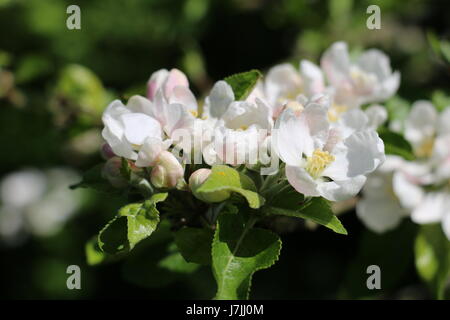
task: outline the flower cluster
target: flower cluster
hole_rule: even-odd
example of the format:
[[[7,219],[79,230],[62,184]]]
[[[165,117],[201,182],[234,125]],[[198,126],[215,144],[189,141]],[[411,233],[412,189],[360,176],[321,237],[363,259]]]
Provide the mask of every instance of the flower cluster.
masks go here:
[[[450,133],[450,106],[440,112],[428,101],[421,100],[414,103],[403,125],[403,135],[412,147],[412,151],[415,156],[414,160],[406,160],[401,157],[393,155],[388,155],[385,163],[375,172],[370,175],[363,190],[364,196],[357,206],[357,214],[367,227],[379,233],[392,229],[398,226],[403,217],[410,216],[413,222],[420,224],[441,223],[446,236],[450,241]]]
[[[319,66],[309,61],[301,61],[298,69],[289,64],[281,64],[270,69],[264,79],[258,79],[248,88],[236,90],[231,80],[217,81],[201,105],[190,89],[187,77],[177,69],[156,71],[150,78],[147,85],[147,96],[132,96],[125,105],[117,99],[108,106],[103,115],[104,128],[102,134],[107,143],[104,147],[104,153],[109,159],[104,171],[106,176],[113,184],[120,186],[122,182],[118,176],[121,158],[127,159],[133,170],[147,170],[152,185],[157,188],[175,188],[186,190],[187,181],[203,181],[207,178],[208,170],[196,173],[190,178],[186,176],[186,166],[193,164],[201,164],[205,166],[224,164],[236,167],[241,166],[264,175],[273,174],[282,170],[290,185],[297,191],[307,197],[322,197],[334,201],[344,200],[357,194],[365,183],[367,176],[385,161],[384,144],[375,130],[388,117],[384,108],[375,104],[363,109],[368,104],[382,102],[394,94],[399,86],[399,72],[392,72],[388,56],[377,50],[369,50],[363,53],[355,60],[351,59],[346,44],[340,42],[334,44],[324,53]]]

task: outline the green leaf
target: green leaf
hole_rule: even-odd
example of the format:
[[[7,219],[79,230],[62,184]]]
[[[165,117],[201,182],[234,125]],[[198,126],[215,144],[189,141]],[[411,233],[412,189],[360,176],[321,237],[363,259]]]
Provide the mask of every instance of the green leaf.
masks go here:
[[[211,245],[214,234],[212,230],[201,228],[196,228],[186,227],[181,229],[175,233],[175,241],[181,254],[187,262],[191,262],[200,264],[205,265],[211,265]]]
[[[257,70],[251,70],[251,71],[235,74],[225,78],[224,80],[232,87],[235,96],[235,100],[245,100],[251,92],[259,80],[262,76],[261,72]]]
[[[112,186],[107,180],[103,178],[102,173],[103,168],[104,164],[98,164],[84,173],[82,177],[82,181],[69,187],[72,189],[83,188],[91,188],[99,192],[106,193],[109,195],[112,195],[120,193],[120,191]]]
[[[417,270],[422,279],[426,282],[436,295],[437,299],[444,299],[445,289],[446,285],[450,279],[450,242],[443,233],[440,224],[435,224],[431,225],[422,225],[415,241],[415,261]]]
[[[119,255],[112,255],[102,251],[99,246],[98,243],[98,237],[95,236],[88,241],[85,246],[85,251],[87,263],[88,265],[93,266],[100,264],[102,264],[116,261],[121,256]]]
[[[197,264],[186,262],[179,252],[176,245],[168,239],[154,243],[150,243],[153,237],[146,240],[131,253],[124,262],[122,269],[122,274],[127,281],[141,287],[160,288],[165,287],[178,280],[183,279],[186,275],[190,275],[201,267]],[[155,233],[155,237],[160,230],[158,229]]]
[[[440,42],[440,47],[442,55],[449,64],[450,62],[450,42],[444,40]]]
[[[176,243],[171,243],[168,248],[169,254],[165,257],[159,261],[158,266],[162,268],[176,273],[187,274],[191,273],[197,270],[199,266],[198,264],[194,263],[187,262],[183,257],[178,250]]]
[[[216,165],[212,167],[212,172],[208,178],[196,191],[196,193],[200,194],[207,199],[208,194],[216,193],[222,191],[236,192],[244,197],[247,201],[250,207],[256,209],[260,207],[264,204],[264,199],[254,191],[257,189],[251,179],[234,169],[225,165]]]
[[[315,197],[303,204],[303,195],[291,190],[291,191],[284,193],[278,198],[279,200],[274,202],[269,206],[263,208],[263,213],[273,215],[280,215],[301,218],[313,221],[330,229],[337,233],[347,235],[347,231],[336,216],[334,214],[331,208],[329,201],[323,198]]]
[[[402,98],[398,96],[394,96],[388,100],[385,104],[386,108],[388,112],[388,117],[390,126],[398,127],[398,131],[402,131],[404,126],[404,122],[407,117],[409,113],[410,106],[409,102]]]
[[[98,238],[98,243],[101,250],[110,254],[114,254],[127,252],[133,249],[135,245],[152,234],[155,230],[159,222],[159,213],[156,207],[156,203],[163,201],[167,198],[168,193],[159,193],[153,195],[150,199],[143,202],[130,204],[120,209],[116,217],[109,222],[100,232]]]
[[[224,214],[219,217],[216,231],[214,237],[212,247],[212,266],[217,285],[216,299],[248,299],[252,276],[256,271],[268,268],[274,264],[278,259],[281,248],[281,241],[277,235],[267,230],[255,228],[251,229],[251,222],[245,226],[241,215],[228,214]]]
[[[385,147],[385,153],[388,154],[397,155],[402,157],[406,160],[414,160],[415,158],[412,148],[409,142],[401,135],[383,128],[379,128],[379,137],[383,140]]]

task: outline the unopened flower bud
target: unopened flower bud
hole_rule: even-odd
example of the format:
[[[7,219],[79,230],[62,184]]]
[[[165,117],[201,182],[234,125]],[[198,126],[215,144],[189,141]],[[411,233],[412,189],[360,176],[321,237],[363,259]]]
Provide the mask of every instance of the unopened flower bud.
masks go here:
[[[121,171],[122,163],[122,159],[119,157],[114,157],[110,158],[105,164],[102,171],[102,176],[110,182],[112,186],[116,187],[117,188],[121,188],[126,186],[128,182],[124,177]]]
[[[200,193],[196,191],[203,185],[203,183],[207,180],[211,173],[210,169],[203,168],[197,170],[190,176],[189,181],[189,186],[194,196],[200,200],[207,202],[213,203],[218,202],[222,202],[230,197],[230,191],[218,191],[206,193]]]
[[[184,176],[184,170],[182,166],[175,156],[171,153],[167,151],[162,151],[158,158],[157,163],[153,168],[151,174],[151,181],[154,186],[158,188],[172,188],[176,187]]]
[[[104,143],[101,148],[100,151],[101,155],[103,159],[107,160],[115,156],[115,155],[112,149],[108,143]]]

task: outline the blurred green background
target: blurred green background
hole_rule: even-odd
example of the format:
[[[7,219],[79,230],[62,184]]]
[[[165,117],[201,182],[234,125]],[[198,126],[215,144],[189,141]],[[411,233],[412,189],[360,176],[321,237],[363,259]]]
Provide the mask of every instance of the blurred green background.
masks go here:
[[[9,210],[8,204],[2,203],[4,213],[0,213],[0,299],[63,299],[96,298],[210,299],[215,289],[211,270],[203,268],[181,273],[157,263],[167,253],[168,231],[164,227],[155,238],[138,246],[126,260],[103,266],[93,267],[86,265],[85,244],[115,213],[126,200],[85,190],[54,195],[52,190],[64,190],[78,179],[77,174],[102,161],[98,151],[101,144],[101,112],[111,100],[145,92],[145,84],[152,72],[162,68],[179,68],[187,73],[194,92],[201,96],[218,80],[231,74],[257,68],[265,71],[274,64],[288,61],[296,65],[305,58],[318,62],[321,53],[334,41],[345,40],[355,52],[372,46],[384,50],[391,58],[393,69],[400,70],[402,78],[399,96],[388,102],[395,107],[417,99],[432,99],[439,107],[450,103],[449,66],[445,61],[445,51],[436,53],[436,41],[450,38],[449,1],[383,1],[220,0],[0,0],[0,180],[19,170],[44,174],[47,184],[45,204],[39,199],[18,210]],[[341,216],[350,236],[341,236],[324,229],[280,220],[276,226],[283,235],[283,247],[280,261],[273,267],[254,276],[252,298],[266,299],[401,298],[431,298],[430,292],[420,281],[414,268],[413,245],[416,226],[406,220],[397,231],[380,236],[367,232],[351,211]],[[49,231],[37,228],[34,210],[57,206],[69,212]],[[366,289],[366,267],[371,264],[381,265],[383,290],[374,292]],[[80,265],[82,273],[82,290],[68,290],[66,268],[73,264]],[[382,30],[368,30],[366,9],[372,3],[381,7]],[[73,3],[81,7],[81,30],[68,30],[66,8]],[[62,178],[54,179],[54,168],[68,173]],[[46,225],[44,213],[38,222]],[[11,226],[18,226],[14,233]]]

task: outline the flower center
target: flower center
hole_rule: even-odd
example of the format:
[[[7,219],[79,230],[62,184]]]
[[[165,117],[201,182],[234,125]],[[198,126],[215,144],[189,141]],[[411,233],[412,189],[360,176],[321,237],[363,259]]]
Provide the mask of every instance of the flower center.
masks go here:
[[[304,110],[304,106],[300,103],[296,101],[291,101],[286,104],[286,108],[290,109],[298,116]]]
[[[335,159],[336,158],[327,151],[323,151],[318,149],[315,149],[311,157],[307,157],[306,165],[305,170],[309,173],[311,177],[315,178],[315,179],[319,177],[329,164],[330,165]]]
[[[195,110],[191,110],[189,111],[194,117],[198,117],[198,112]]]
[[[369,94],[373,89],[374,85],[376,82],[376,77],[374,74],[361,71],[358,67],[353,66],[350,71],[350,76],[352,81],[355,86],[358,93],[365,94]]]
[[[328,118],[330,122],[334,122],[338,121],[338,120],[342,114],[348,110],[348,107],[344,105],[333,104],[329,109],[328,112]]]
[[[425,139],[425,141],[417,148],[416,148],[415,152],[417,156],[418,157],[422,158],[429,157],[432,155],[433,150],[435,141],[434,137],[429,137]]]

